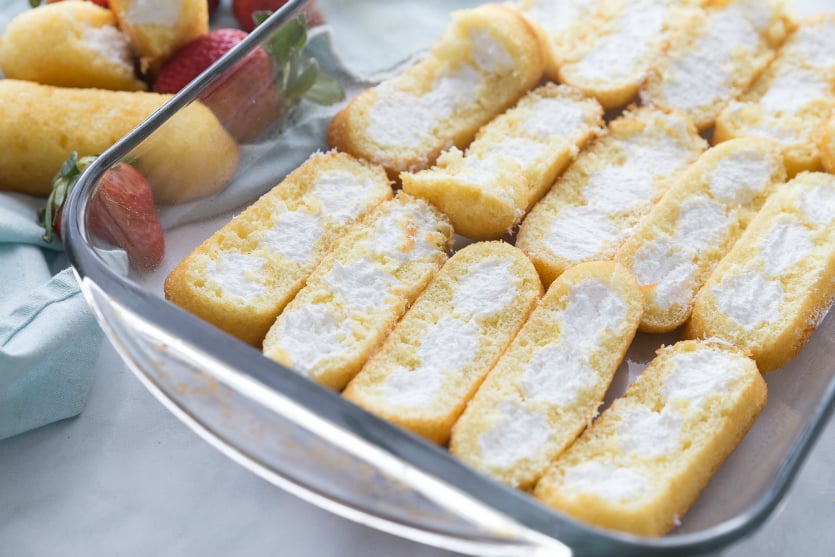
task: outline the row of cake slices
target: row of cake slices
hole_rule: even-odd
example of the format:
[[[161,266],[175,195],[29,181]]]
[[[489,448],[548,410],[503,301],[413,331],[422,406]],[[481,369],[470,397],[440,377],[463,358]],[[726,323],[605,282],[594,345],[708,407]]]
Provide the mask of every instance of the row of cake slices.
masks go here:
[[[657,332],[673,330],[686,321],[695,293],[707,277],[717,254],[731,246],[770,192],[800,169],[820,166],[821,150],[828,162],[832,139],[820,129],[835,104],[835,15],[812,18],[796,28],[744,102],[796,127],[797,133],[779,133],[801,143],[802,150],[726,125],[716,125],[723,142],[693,166],[706,145],[696,130],[711,125],[729,99],[735,99],[775,55],[766,45],[779,43],[792,26],[780,3],[740,0],[695,7],[663,2],[613,2],[593,11],[592,21],[605,20],[612,25],[592,26],[582,41],[612,45],[624,19],[654,18],[652,10],[683,10],[687,16],[669,18],[686,22],[672,32],[662,60],[637,72],[641,77],[651,70],[692,95],[701,95],[699,84],[716,82],[704,68],[741,80],[737,86],[703,95],[714,102],[707,120],[683,103],[662,101],[648,93],[641,96],[647,106],[625,112],[601,130],[601,105],[570,86],[547,84],[528,93],[509,111],[494,117],[502,101],[525,90],[531,76],[537,47],[519,15],[502,6],[488,5],[454,15],[454,21],[426,59],[395,78],[356,97],[331,123],[328,140],[334,147],[382,164],[401,181],[403,190],[430,201],[448,215],[456,231],[474,239],[496,239],[523,220],[516,244],[533,259],[546,284],[568,267],[581,262],[615,257],[636,274],[648,300],[641,330]],[[440,148],[469,134],[476,116],[487,121],[464,153],[456,145],[443,152]],[[761,60],[745,50],[746,40],[762,46]],[[713,231],[704,242],[686,238],[708,229]],[[747,63],[746,69],[729,68],[732,63]],[[685,68],[681,76],[665,67]],[[542,12],[522,10],[534,19]],[[713,43],[721,38],[728,53]],[[525,77],[509,83],[507,77]]]
[[[611,123],[608,132],[580,156],[522,226],[517,244],[531,255],[549,291],[540,303],[541,283],[528,258],[505,243],[474,244],[444,263],[453,233],[446,216],[458,207],[471,213],[449,219],[465,228],[508,214],[500,203],[479,214],[484,188],[458,188],[432,198],[433,178],[443,172],[501,177],[516,188],[501,192],[512,212],[523,214],[588,139],[599,132],[600,107],[567,87],[550,85],[529,94],[517,107],[483,130],[466,154],[451,150],[434,170],[403,173],[404,190],[424,195],[444,211],[402,191],[394,200],[384,170],[339,153],[317,155],[185,259],[166,280],[166,295],[175,302],[256,346],[262,343],[266,355],[336,389],[366,408],[441,444],[450,440],[452,453],[513,486],[532,488],[545,501],[595,523],[644,534],[661,534],[684,512],[708,478],[696,469],[712,470],[735,445],[766,400],[758,374],[740,372],[740,397],[727,393],[739,369],[758,369],[740,353],[714,343],[688,342],[663,353],[637,383],[561,457],[556,457],[590,421],[637,326],[650,331],[670,330],[687,321],[687,335],[723,337],[755,357],[762,372],[779,367],[798,351],[830,304],[833,292],[833,232],[835,184],[826,174],[805,174],[786,185],[781,149],[765,140],[731,140],[698,156],[705,146],[685,116],[651,107],[634,110]],[[457,95],[473,76],[465,71],[448,79],[408,123],[419,131],[435,107],[458,115]],[[455,37],[473,38],[492,55],[478,66],[504,67],[492,35],[470,32],[484,27],[484,13],[502,8],[486,7],[457,18],[471,26]],[[688,412],[723,404],[728,421],[702,431]],[[394,118],[410,96],[392,85],[379,99]],[[530,247],[547,236],[563,241],[550,263]],[[601,292],[616,283],[634,289],[618,305]],[[395,129],[373,131],[379,137],[403,144],[416,137]],[[331,128],[344,136],[359,133],[349,119],[336,117]],[[643,431],[664,441],[641,449],[634,431]],[[600,279],[585,292],[571,280],[588,274]],[[617,307],[630,308],[618,327],[605,320]],[[621,263],[589,263],[577,268],[567,253],[582,260],[615,258]],[[543,160],[524,169],[505,160],[527,156]],[[549,199],[564,220],[547,226]],[[694,478],[692,490],[669,491],[683,477]],[[521,128],[521,141],[506,146],[502,136]],[[589,241],[612,251],[588,254]],[[544,214],[542,232],[534,230],[538,212]],[[636,514],[630,505],[639,500],[647,507]],[[540,465],[558,458],[548,473]],[[565,313],[549,325],[547,315]]]
[[[427,198],[447,213],[458,231],[475,239],[496,239],[519,222],[588,141],[601,133],[599,116],[604,109],[620,108],[638,96],[643,104],[684,114],[701,131],[715,126],[715,143],[738,137],[763,137],[780,143],[789,176],[820,168],[822,155],[828,166],[835,166],[821,132],[835,105],[835,13],[793,23],[780,2],[753,0],[674,2],[662,0],[611,0],[576,7],[575,19],[561,11],[577,3],[550,3],[550,19],[544,3],[519,2],[524,17],[504,6],[490,5],[454,13],[452,23],[424,60],[392,79],[356,97],[332,122],[327,135],[330,146],[383,165],[407,192]],[[545,73],[569,87],[546,86],[527,95],[509,112],[499,115],[540,80],[543,68],[559,67]],[[658,197],[663,190],[659,185],[652,193]]]
[[[718,170],[736,155],[760,163],[781,157],[750,148],[758,140],[739,140],[706,152],[684,176],[686,198],[678,206],[694,201],[696,209],[677,212],[662,202],[650,215],[659,236],[643,239],[653,252],[661,241],[669,249],[715,269],[695,296],[684,336],[722,340],[683,342],[663,351],[632,387],[571,445],[591,422],[644,315],[652,310],[632,272],[618,261],[589,262],[569,267],[551,282],[545,294],[534,264],[521,250],[503,241],[474,242],[447,259],[454,233],[446,216],[426,201],[403,192],[394,197],[383,169],[341,153],[317,154],[185,258],[165,281],[168,299],[264,349],[265,355],[335,390],[370,411],[439,444],[448,444],[453,454],[496,479],[533,492],[545,502],[596,524],[647,535],[662,535],[686,511],[719,463],[732,451],[765,403],[765,386],[758,372],[779,367],[798,352],[826,311],[835,293],[835,176],[808,172],[776,188],[758,212],[740,202],[721,219],[711,212],[712,197],[692,193],[695,188],[714,188],[716,197],[749,200],[763,193],[756,188],[733,189],[733,181]],[[751,221],[737,242],[728,239],[728,231],[741,229],[728,215]],[[781,166],[771,161],[762,189],[768,191]],[[681,225],[680,214],[692,214],[693,220]],[[682,477],[690,479],[688,490],[680,490]]]
[[[781,142],[790,176],[804,170],[815,170],[820,166],[819,130],[835,106],[835,14],[823,14],[796,22],[789,17],[789,7],[782,0],[695,0],[675,3],[668,0],[518,0],[514,6],[533,24],[546,53],[546,72],[551,79],[573,86],[598,99],[608,110],[625,106],[638,95],[644,103],[684,111],[701,131],[716,125],[715,141],[742,136],[767,137]]]

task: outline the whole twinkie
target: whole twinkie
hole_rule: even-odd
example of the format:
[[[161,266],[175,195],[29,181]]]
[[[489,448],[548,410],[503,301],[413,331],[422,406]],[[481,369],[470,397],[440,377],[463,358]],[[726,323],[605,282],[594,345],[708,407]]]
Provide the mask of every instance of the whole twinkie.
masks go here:
[[[141,91],[135,92],[56,87],[4,78],[0,83],[0,168],[0,188],[43,196],[50,193],[52,178],[73,151],[82,156],[100,154],[164,104],[171,96]],[[136,153],[135,164],[148,180],[153,190],[155,202],[164,204],[188,201],[207,196],[226,187],[237,170],[239,159],[239,148],[211,111],[203,103],[195,102],[188,106],[145,142]],[[213,156],[206,157],[204,144],[212,145]]]
[[[128,37],[119,30],[112,11],[89,2],[60,2],[24,12],[12,20],[4,31],[0,49],[0,67],[7,78],[23,80],[63,87],[85,87],[118,90],[145,90],[148,86],[135,75],[132,50]]]

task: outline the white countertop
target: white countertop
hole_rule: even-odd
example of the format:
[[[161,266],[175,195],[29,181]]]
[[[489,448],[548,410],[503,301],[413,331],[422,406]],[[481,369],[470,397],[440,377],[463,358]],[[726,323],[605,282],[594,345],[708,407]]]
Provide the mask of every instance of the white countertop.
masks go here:
[[[158,403],[127,369],[113,348],[105,343],[96,367],[96,379],[86,408],[80,417],[53,424],[0,442],[0,556],[18,557],[129,556],[181,557],[222,555],[324,557],[356,557],[370,555],[450,556],[455,554],[405,541],[331,515],[284,492],[243,469],[205,443]],[[763,527],[751,537],[717,555],[725,557],[823,556],[835,546],[835,422],[831,419],[783,504]]]

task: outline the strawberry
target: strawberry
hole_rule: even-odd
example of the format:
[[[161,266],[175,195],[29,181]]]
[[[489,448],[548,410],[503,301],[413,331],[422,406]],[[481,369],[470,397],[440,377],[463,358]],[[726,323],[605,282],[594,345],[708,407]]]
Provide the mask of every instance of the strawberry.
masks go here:
[[[106,241],[125,250],[131,262],[141,269],[148,270],[157,267],[164,255],[164,236],[153,201],[153,194],[147,179],[132,165],[121,161],[109,169],[101,177],[91,198],[88,208],[88,220],[91,231]],[[46,208],[40,213],[41,223],[45,227],[44,241],[51,242],[53,230],[59,237],[63,205],[81,173],[91,164],[95,157],[90,156],[79,159],[74,151],[53,180],[53,190],[48,199]]]
[[[109,8],[109,0],[88,0],[104,8]],[[37,7],[41,4],[41,0],[30,0],[30,5],[33,7]],[[46,0],[46,4],[57,3],[63,0]]]
[[[208,12],[210,16],[213,15],[219,6],[219,0],[208,0]]]
[[[253,15],[257,12],[274,12],[286,4],[288,0],[233,0],[232,9],[234,15],[242,29],[246,31],[252,31],[258,23]],[[312,27],[323,24],[324,19],[321,13],[316,7],[314,1],[309,1],[301,11],[305,16],[308,27]]]
[[[344,93],[336,81],[319,71],[318,63],[313,59],[301,59],[301,51],[306,41],[306,32],[303,24],[297,20],[289,22],[275,33],[265,44],[255,49],[233,68],[200,95],[201,100],[210,107],[221,122],[237,141],[246,143],[261,135],[268,127],[277,122],[281,125],[289,110],[303,98],[319,104],[331,104],[344,98]],[[177,51],[161,70],[152,88],[159,93],[176,93],[188,83],[246,37],[248,33],[235,29],[218,29],[196,39]],[[264,14],[258,14],[259,22]]]
[[[247,142],[260,135],[264,128],[277,119],[281,112],[281,102],[277,83],[274,79],[273,60],[264,48],[260,47],[254,50],[227,75],[201,95],[201,99],[208,105],[234,138],[240,142]],[[229,50],[245,38],[247,33],[237,29],[218,29],[196,39],[177,51],[161,70],[154,84],[154,91],[161,93],[176,93]]]

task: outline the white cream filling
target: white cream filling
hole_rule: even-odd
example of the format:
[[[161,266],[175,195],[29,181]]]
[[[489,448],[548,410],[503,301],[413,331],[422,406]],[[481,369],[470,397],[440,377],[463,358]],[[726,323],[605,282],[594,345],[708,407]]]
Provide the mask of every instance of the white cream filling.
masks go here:
[[[573,287],[568,295],[568,300],[562,316],[564,323],[560,335],[562,341],[583,353],[588,353],[596,350],[601,336],[608,334],[614,334],[614,330],[619,327],[625,318],[627,312],[627,308],[621,296],[607,284],[598,280],[588,280]]]
[[[477,28],[470,31],[470,37],[472,44],[472,58],[477,67],[491,74],[497,74],[509,71],[515,66],[515,60],[502,42],[490,33],[487,29]]]
[[[133,72],[132,52],[127,36],[114,26],[108,25],[100,27],[86,26],[83,31],[82,40],[88,47],[104,57],[123,67],[126,71]]]
[[[479,448],[482,458],[488,466],[503,469],[510,469],[523,459],[535,457],[548,440],[551,430],[544,415],[511,401],[504,401],[494,410],[502,416],[488,429],[478,439]]]
[[[536,352],[522,370],[518,386],[525,400],[544,402],[560,407],[575,405],[581,392],[592,387],[597,378],[596,373],[588,365],[584,354],[578,349],[574,349],[564,341],[559,344],[546,346]]]
[[[520,2],[520,7],[530,18],[538,23],[551,36],[558,37],[564,33],[574,24],[582,21],[581,17],[594,10],[599,2],[598,0],[564,0],[556,2],[552,0],[535,0]]]
[[[384,272],[368,260],[360,259],[346,263],[335,262],[330,272],[322,278],[332,292],[336,294],[351,308],[371,312],[387,306],[387,300],[391,295],[391,288],[398,283],[396,278]]]
[[[679,452],[681,448],[681,437],[682,421],[669,407],[665,407],[659,414],[644,406],[622,407],[618,413],[619,420],[616,427],[617,439],[622,451],[643,458],[652,458],[667,455],[673,455]]]
[[[706,400],[717,395],[721,396],[732,382],[744,374],[744,368],[740,359],[718,349],[701,349],[694,351],[682,352],[675,355],[671,364],[672,368],[660,389],[664,401],[680,409],[681,402],[700,412]]]
[[[524,124],[525,131],[542,141],[547,141],[556,136],[563,137],[573,143],[588,130],[589,126],[585,121],[587,112],[586,104],[580,101],[558,97],[542,97],[535,102],[526,116]]]
[[[498,180],[497,181],[500,165],[499,158],[488,154],[481,156],[476,154],[464,158],[459,177],[469,183],[491,191],[495,193],[503,191]]]
[[[651,297],[652,303],[661,308],[668,308],[674,305],[680,305],[689,303],[693,294],[697,269],[690,256],[672,244],[664,237],[645,244],[639,248],[635,254],[632,266],[632,270],[641,286],[656,285]]]
[[[346,171],[336,170],[322,173],[318,178],[311,193],[320,201],[325,215],[344,223],[354,220],[365,210],[369,208],[371,198],[368,193],[373,191],[372,186],[357,179],[355,175]]]
[[[826,99],[831,95],[832,87],[823,77],[813,71],[792,66],[784,69],[771,83],[767,91],[759,100],[759,105],[766,111],[773,113],[797,114],[813,102]]]
[[[437,232],[440,222],[433,212],[422,201],[406,204],[390,203],[386,211],[375,220],[369,248],[376,253],[390,257],[400,264],[436,257],[443,252],[444,247],[434,244],[431,240],[432,234]]]
[[[488,258],[476,263],[460,281],[453,294],[452,304],[453,314],[467,320],[483,317],[489,317],[507,308],[513,301],[517,292],[516,288],[520,280],[513,272],[511,268],[511,261],[497,258]]]
[[[474,67],[464,64],[456,72],[438,78],[430,91],[420,97],[401,90],[395,81],[387,81],[376,87],[377,101],[369,110],[368,136],[371,140],[383,147],[397,147],[412,148],[417,147],[431,138],[438,122],[449,118],[460,105],[472,102],[483,83],[482,77]]]
[[[766,279],[762,274],[753,269],[742,274],[728,278],[712,288],[718,310],[744,328],[749,329],[779,320],[780,315],[780,307],[784,298],[784,291],[780,282]]]
[[[760,248],[760,252],[765,264],[766,273],[778,276],[785,274],[796,264],[805,258],[813,250],[814,246],[809,230],[801,224],[792,222],[785,218],[780,218],[764,237]]]
[[[639,79],[645,70],[643,66],[647,64],[655,46],[660,42],[666,13],[664,2],[656,0],[636,0],[626,6],[618,21],[616,31],[603,37],[576,65],[580,77],[587,80],[613,81],[632,78]]]
[[[770,183],[777,163],[772,157],[754,150],[744,150],[729,155],[718,161],[709,175],[708,182],[711,193],[721,202],[734,205],[745,205],[753,201],[755,197],[763,193]]]
[[[623,166],[608,166],[590,175],[584,191],[585,198],[589,206],[599,210],[603,214],[612,216],[638,210],[652,204],[653,194],[654,173],[640,166],[628,158]]]
[[[789,39],[781,52],[781,56],[796,58],[821,70],[830,71],[835,68],[835,61],[831,55],[835,50],[835,22],[828,21],[822,25],[808,26],[801,26]]]
[[[463,369],[472,364],[477,354],[479,343],[479,329],[473,321],[466,321],[450,317],[443,317],[427,331],[421,342],[416,355],[420,363],[414,370],[398,367],[391,373],[382,385],[380,395],[389,405],[413,408],[431,406],[441,395],[441,391],[446,381],[451,375],[460,374]]]
[[[286,352],[289,357],[291,367],[307,376],[322,361],[333,355],[343,352],[353,339],[348,320],[337,324],[325,305],[307,304],[300,307],[294,307],[283,312],[277,324],[278,329],[273,338],[277,338],[276,347]]]
[[[753,136],[773,139],[779,142],[783,145],[797,144],[797,132],[789,126],[785,126],[775,122],[764,122],[761,126],[745,127],[745,133]]]
[[[612,464],[591,460],[568,468],[565,472],[563,480],[563,487],[567,493],[574,494],[585,493],[597,495],[604,499],[620,502],[637,499],[644,495],[649,491],[651,484],[650,480],[632,469],[616,466]]]
[[[566,206],[561,208],[551,223],[545,237],[545,242],[547,246],[554,254],[567,260],[577,262],[591,259],[610,250],[622,241],[624,233],[617,230],[609,215],[589,206]]]
[[[503,140],[493,148],[492,153],[505,156],[516,162],[524,169],[525,169],[548,152],[548,146],[528,138],[516,137],[511,137]]]
[[[311,261],[311,256],[322,233],[321,220],[319,216],[300,211],[293,211],[285,210],[275,215],[273,221],[273,227],[262,232],[258,241],[262,244],[296,264],[305,265]]]
[[[245,254],[235,251],[226,251],[219,254],[217,259],[209,262],[206,267],[206,275],[219,285],[224,295],[237,297],[245,302],[249,302],[265,294],[267,290],[263,281],[263,269],[266,264],[266,260],[260,257]]]
[[[732,222],[724,206],[703,195],[690,198],[681,203],[676,228],[679,244],[684,252],[697,257],[720,243],[727,234]]]
[[[808,220],[817,225],[822,225],[826,227],[831,227],[835,221],[835,188],[825,183],[821,183],[806,191],[801,191],[800,196],[800,207]]]

